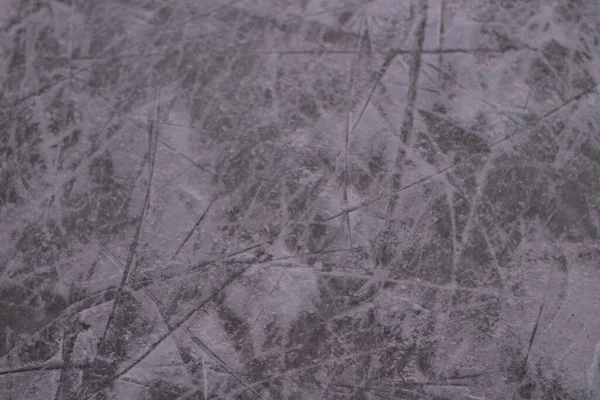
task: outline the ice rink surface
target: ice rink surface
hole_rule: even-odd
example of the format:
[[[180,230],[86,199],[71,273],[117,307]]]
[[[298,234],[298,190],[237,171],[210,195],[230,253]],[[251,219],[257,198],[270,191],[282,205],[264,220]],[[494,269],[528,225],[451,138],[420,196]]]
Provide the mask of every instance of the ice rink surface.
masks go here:
[[[0,0],[0,400],[378,400],[596,400],[600,398],[600,39],[600,2],[591,0]]]

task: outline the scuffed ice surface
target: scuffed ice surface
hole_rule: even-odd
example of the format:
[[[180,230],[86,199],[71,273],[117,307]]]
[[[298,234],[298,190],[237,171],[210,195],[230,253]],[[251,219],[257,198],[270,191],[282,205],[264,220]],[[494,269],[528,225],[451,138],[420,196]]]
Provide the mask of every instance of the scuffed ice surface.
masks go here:
[[[456,400],[556,399],[591,400],[600,398],[600,99],[600,6],[593,0],[0,0],[0,398],[8,400],[343,399],[415,399]]]

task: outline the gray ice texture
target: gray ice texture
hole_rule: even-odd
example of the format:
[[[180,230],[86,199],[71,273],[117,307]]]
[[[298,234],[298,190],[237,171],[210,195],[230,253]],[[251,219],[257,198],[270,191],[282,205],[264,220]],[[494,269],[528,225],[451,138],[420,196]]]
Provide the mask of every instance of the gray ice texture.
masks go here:
[[[599,0],[0,0],[0,400],[403,400],[600,400],[600,20]]]

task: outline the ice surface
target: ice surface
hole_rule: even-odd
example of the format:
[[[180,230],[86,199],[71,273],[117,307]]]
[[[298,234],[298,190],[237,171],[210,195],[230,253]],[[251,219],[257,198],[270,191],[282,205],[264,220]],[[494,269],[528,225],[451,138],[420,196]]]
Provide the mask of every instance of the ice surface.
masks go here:
[[[600,170],[600,4],[591,0],[0,0],[0,400],[371,399],[493,400],[550,399],[594,400],[600,398]]]

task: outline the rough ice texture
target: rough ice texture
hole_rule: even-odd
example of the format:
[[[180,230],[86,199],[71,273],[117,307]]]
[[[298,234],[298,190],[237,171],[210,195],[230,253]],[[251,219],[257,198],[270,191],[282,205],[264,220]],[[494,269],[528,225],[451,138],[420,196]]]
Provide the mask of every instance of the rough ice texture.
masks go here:
[[[4,400],[344,399],[591,400],[600,398],[600,166],[600,5],[593,0],[0,0],[0,398]]]

